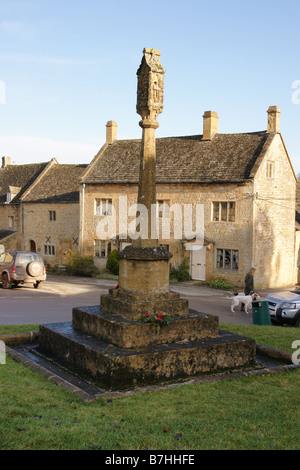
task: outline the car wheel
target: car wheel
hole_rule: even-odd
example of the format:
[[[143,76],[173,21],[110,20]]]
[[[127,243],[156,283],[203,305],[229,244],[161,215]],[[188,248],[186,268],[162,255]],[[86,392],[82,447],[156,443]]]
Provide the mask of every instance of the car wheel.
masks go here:
[[[12,285],[9,281],[8,279],[8,275],[5,273],[3,273],[2,276],[2,288],[4,289],[8,289],[12,287]]]
[[[40,281],[37,281],[37,282],[33,284],[35,289],[37,289],[39,287],[40,283]]]
[[[294,324],[295,327],[300,327],[300,314],[298,314],[298,316]]]

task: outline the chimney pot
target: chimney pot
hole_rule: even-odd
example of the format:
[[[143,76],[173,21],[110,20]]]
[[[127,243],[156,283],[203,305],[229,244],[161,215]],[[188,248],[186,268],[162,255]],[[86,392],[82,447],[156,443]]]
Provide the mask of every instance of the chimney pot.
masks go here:
[[[11,165],[11,157],[5,156],[3,156],[2,159],[2,168],[4,168],[10,165]]]
[[[116,139],[117,141],[117,123],[114,121],[108,121],[106,125],[106,143],[108,144],[112,144]]]
[[[272,132],[276,132],[276,133],[280,132],[280,116],[281,112],[278,106],[270,106],[267,112],[268,112],[268,123],[267,132],[271,133]]]
[[[218,133],[218,120],[219,118],[217,113],[213,111],[206,111],[203,116],[203,140],[212,140],[214,136],[214,135]]]

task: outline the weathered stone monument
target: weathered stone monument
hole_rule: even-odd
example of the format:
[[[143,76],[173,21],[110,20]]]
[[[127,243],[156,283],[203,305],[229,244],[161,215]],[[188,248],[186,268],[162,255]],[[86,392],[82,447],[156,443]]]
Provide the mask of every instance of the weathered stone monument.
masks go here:
[[[144,49],[144,55],[138,71],[137,112],[141,117],[142,137],[138,194],[138,204],[141,210],[140,217],[140,236],[134,240],[132,245],[125,248],[119,255],[120,260],[119,267],[119,290],[101,298],[101,305],[103,309],[112,313],[121,313],[131,319],[138,320],[142,314],[147,314],[163,312],[170,314],[188,314],[188,301],[181,300],[178,295],[169,291],[169,261],[172,256],[167,250],[159,245],[156,229],[156,152],[155,130],[159,127],[157,117],[163,111],[164,77],[165,72],[160,62],[160,52],[154,49]]]
[[[178,380],[204,373],[247,366],[255,361],[255,342],[250,339],[219,330],[218,317],[190,310],[187,301],[180,298],[179,294],[169,291],[169,261],[172,256],[169,252],[160,246],[155,230],[154,209],[156,202],[156,164],[155,131],[158,126],[157,118],[163,109],[164,81],[164,70],[160,61],[160,52],[154,49],[144,49],[143,57],[138,73],[137,112],[142,118],[140,124],[142,128],[141,157],[138,196],[138,204],[146,208],[141,217],[140,228],[143,227],[143,233],[120,253],[119,288],[110,290],[107,295],[102,295],[98,306],[73,309],[72,322],[40,326],[39,350],[44,354],[91,378],[101,386],[113,390],[119,390],[147,384]],[[157,326],[164,317],[169,319],[168,325],[159,328],[144,321],[152,316],[156,317]]]

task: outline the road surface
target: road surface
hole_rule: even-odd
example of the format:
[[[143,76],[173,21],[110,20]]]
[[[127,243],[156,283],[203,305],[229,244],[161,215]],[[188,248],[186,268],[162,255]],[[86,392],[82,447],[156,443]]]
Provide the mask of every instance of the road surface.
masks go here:
[[[108,293],[108,289],[116,286],[117,281],[111,280],[48,275],[46,282],[38,289],[34,289],[31,285],[5,290],[0,287],[0,324],[4,325],[35,324],[41,324],[72,321],[72,307],[99,305],[100,301],[100,295]],[[252,324],[252,316],[238,310],[234,314],[230,310],[230,300],[226,297],[228,292],[198,286],[192,282],[178,284],[171,284],[169,289],[180,293],[181,297],[189,300],[189,308],[205,313],[217,315],[220,321],[227,323]]]

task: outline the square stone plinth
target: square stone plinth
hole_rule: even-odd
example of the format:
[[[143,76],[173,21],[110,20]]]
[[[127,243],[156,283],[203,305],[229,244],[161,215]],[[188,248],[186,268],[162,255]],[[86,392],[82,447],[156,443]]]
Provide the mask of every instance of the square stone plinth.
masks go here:
[[[210,315],[190,310],[187,316],[171,317],[169,324],[158,329],[153,325],[143,323],[139,320],[132,320],[104,311],[98,306],[91,307],[81,307],[73,308],[73,313],[72,320],[74,328],[83,332],[97,337],[121,348],[130,349],[144,349],[156,344],[169,343],[186,340],[189,341],[200,339],[217,337],[219,333],[219,321],[217,316]]]
[[[143,351],[120,348],[95,337],[74,329],[71,322],[40,326],[39,347],[40,352],[65,365],[85,377],[89,377],[102,387],[111,390],[124,390],[147,384],[161,383],[195,376],[199,374],[247,366],[255,361],[255,341],[232,333],[221,331],[218,337],[192,341],[186,341],[157,345]]]
[[[148,314],[152,315],[154,314],[163,313],[171,316],[188,315],[189,311],[188,306],[188,300],[184,299],[181,299],[178,293],[169,292],[161,295],[153,296],[148,298],[144,295],[144,301],[142,296],[128,297],[128,298],[120,296],[116,290],[107,294],[101,295],[100,302],[101,309],[114,314],[119,315],[131,320],[138,320],[143,315]]]

